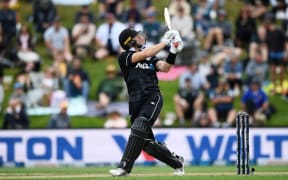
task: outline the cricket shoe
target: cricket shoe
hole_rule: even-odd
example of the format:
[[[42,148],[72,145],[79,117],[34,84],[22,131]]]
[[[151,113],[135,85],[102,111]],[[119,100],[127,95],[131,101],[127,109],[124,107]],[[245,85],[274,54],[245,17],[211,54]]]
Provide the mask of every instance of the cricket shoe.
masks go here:
[[[180,168],[176,168],[174,171],[173,175],[176,176],[184,176],[185,175],[184,164],[184,158],[181,156],[176,155],[176,158],[179,159],[180,163],[181,161],[182,167]]]
[[[117,169],[113,169],[109,170],[109,174],[113,176],[113,177],[124,176],[128,176],[129,174],[127,171],[121,168],[115,168]]]

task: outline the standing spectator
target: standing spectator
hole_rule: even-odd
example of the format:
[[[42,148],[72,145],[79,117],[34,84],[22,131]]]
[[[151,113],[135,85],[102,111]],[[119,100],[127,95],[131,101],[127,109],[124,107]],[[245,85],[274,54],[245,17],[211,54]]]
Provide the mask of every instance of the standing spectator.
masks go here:
[[[57,14],[56,8],[52,1],[53,0],[34,0],[33,7],[33,20],[37,32],[43,34],[46,30],[46,29],[50,27]]]
[[[117,75],[117,71],[116,66],[111,64],[106,67],[106,78],[101,81],[98,87],[97,94],[99,101],[96,106],[97,108],[104,109],[108,106],[111,102],[116,100],[122,89],[123,82],[119,78]]]
[[[102,59],[110,55],[117,55],[120,50],[120,45],[118,39],[120,33],[124,28],[125,30],[125,25],[120,22],[116,20],[115,15],[111,13],[107,13],[106,16],[106,21],[105,23],[100,25],[96,33],[96,42],[97,50],[95,53],[95,58],[98,59]]]
[[[61,103],[60,108],[60,112],[56,114],[52,115],[52,116],[49,122],[48,127],[48,128],[59,129],[66,129],[71,127],[71,123],[69,115],[68,116],[67,111],[68,105],[65,101]]]
[[[147,10],[146,19],[143,24],[143,32],[147,35],[147,39],[150,43],[155,44],[159,42],[161,34],[161,26],[160,22],[156,19],[156,15],[157,15],[155,11],[148,11]]]
[[[114,111],[112,112],[108,115],[108,119],[106,120],[104,124],[104,128],[127,128],[128,124],[126,119],[123,117],[121,115],[118,111]]]
[[[117,18],[120,18],[123,12],[123,0],[98,0],[98,6],[99,10],[100,18],[104,18],[106,13],[110,13],[114,14]]]
[[[270,114],[269,109],[269,103],[268,98],[266,94],[261,88],[260,83],[257,79],[253,79],[251,83],[250,87],[243,95],[241,101],[242,109],[247,112],[248,112],[252,119],[251,123],[254,125],[264,125],[265,122],[267,118]]]
[[[233,55],[232,53],[228,59],[227,58],[224,64],[224,74],[225,79],[227,79],[230,89],[234,91],[233,92],[235,96],[239,96],[240,94],[240,89],[242,86],[242,76],[243,68],[242,64],[239,60],[239,56],[233,53]]]
[[[249,9],[247,8],[242,8],[236,20],[236,45],[239,47],[247,47],[247,46],[256,35],[256,23],[255,19],[251,17],[251,13]]]
[[[25,129],[29,128],[29,120],[24,107],[20,100],[16,98],[12,98],[11,100],[10,98],[9,104],[6,110],[4,117],[3,125],[3,129]]]
[[[220,80],[218,87],[216,88],[214,92],[210,94],[210,99],[212,103],[213,107],[209,109],[208,113],[211,120],[213,126],[216,127],[220,127],[219,119],[224,119],[225,121],[222,126],[225,127],[230,127],[234,121],[236,113],[235,109],[233,107],[233,101],[234,99],[233,92],[229,89],[229,85],[226,80]]]
[[[76,12],[74,20],[74,23],[77,24],[81,22],[81,18],[82,16],[86,16],[88,17],[88,21],[92,24],[95,23],[95,17],[92,11],[89,10],[89,6],[87,5],[82,5],[81,9],[80,10]]]
[[[86,100],[87,100],[89,93],[90,83],[90,79],[88,73],[81,67],[81,63],[80,59],[75,58],[73,61],[72,65],[74,65],[68,70],[67,77],[69,79],[66,79],[64,85],[67,86],[63,89],[67,90],[66,95],[67,93],[67,97],[74,97],[81,96]]]
[[[62,51],[64,52],[64,56],[67,61],[71,61],[72,59],[72,55],[70,51],[70,43],[68,31],[66,28],[61,25],[59,17],[56,17],[53,22],[53,25],[46,30],[44,34],[44,37],[45,43],[48,49],[52,54],[54,59],[56,59],[56,55],[58,51]]]
[[[255,78],[257,78],[261,83],[262,81],[262,85],[264,85],[266,81],[267,81],[269,68],[267,63],[264,59],[261,52],[259,51],[257,51],[252,59],[250,59],[247,65],[245,73],[246,75],[246,84],[249,85],[252,81]]]
[[[204,47],[206,51],[211,50],[211,48],[214,42],[216,41],[218,47],[222,47],[231,37],[232,33],[232,26],[230,22],[226,17],[227,14],[225,9],[222,9],[218,11],[218,13],[217,20],[214,22],[213,23],[211,22],[207,36],[204,41]]]
[[[73,27],[72,34],[72,38],[74,42],[75,53],[77,56],[84,57],[90,52],[91,52],[91,45],[94,38],[95,32],[96,34],[96,27],[94,24],[89,21],[89,17],[87,15],[83,15],[80,17],[80,21]]]
[[[265,19],[265,24],[267,32],[266,37],[266,43],[268,48],[269,58],[268,56],[268,61],[270,68],[270,72],[271,78],[275,88],[276,88],[277,84],[277,75],[276,68],[280,66],[280,73],[279,82],[282,87],[285,75],[285,63],[284,59],[287,59],[287,55],[285,53],[286,50],[288,50],[288,42],[284,32],[282,29],[276,27],[275,21],[275,17],[271,14],[266,14]],[[272,94],[276,93],[276,89],[274,89]]]
[[[184,42],[188,42],[194,39],[193,26],[193,20],[190,14],[184,14],[184,8],[180,6],[179,6],[174,16],[172,17],[171,22],[172,27],[179,32]]]
[[[8,52],[11,52],[11,49],[15,49],[12,47],[14,47],[16,32],[16,21],[17,15],[15,11],[10,9],[9,6],[9,1],[11,0],[2,0],[1,4],[0,17],[0,23],[2,34],[4,36],[0,37],[3,39],[1,41],[5,50]]]
[[[177,94],[173,96],[174,105],[177,116],[179,120],[180,125],[184,125],[185,123],[185,119],[190,118],[192,118],[192,124],[195,124],[197,119],[198,119],[202,112],[204,104],[204,95],[200,90],[193,87],[193,84],[189,78],[185,78],[185,86],[179,89]]]

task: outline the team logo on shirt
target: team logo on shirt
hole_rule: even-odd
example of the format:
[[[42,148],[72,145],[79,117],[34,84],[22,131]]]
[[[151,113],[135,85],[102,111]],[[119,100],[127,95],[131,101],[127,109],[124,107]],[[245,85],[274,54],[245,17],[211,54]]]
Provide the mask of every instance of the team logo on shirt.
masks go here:
[[[135,68],[144,69],[149,69],[154,70],[155,69],[153,64],[143,63],[138,62],[135,67]]]

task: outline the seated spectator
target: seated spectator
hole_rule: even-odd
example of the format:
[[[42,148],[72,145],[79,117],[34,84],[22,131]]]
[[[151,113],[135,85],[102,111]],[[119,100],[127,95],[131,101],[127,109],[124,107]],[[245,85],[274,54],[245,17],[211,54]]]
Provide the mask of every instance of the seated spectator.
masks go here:
[[[118,111],[114,111],[112,112],[108,115],[108,119],[106,120],[104,124],[104,128],[127,128],[128,124],[126,119],[123,117],[121,115]]]
[[[80,10],[76,12],[74,20],[74,23],[77,24],[81,22],[81,17],[84,16],[88,17],[88,19],[89,23],[94,24],[95,22],[95,17],[93,12],[89,10],[89,6],[87,5],[82,5],[81,9]]]
[[[288,12],[288,2],[285,0],[276,0],[276,4],[272,5],[272,10],[271,10],[277,20],[288,20],[287,14]]]
[[[97,102],[96,107],[100,109],[104,109],[113,101],[115,101],[118,97],[123,87],[123,83],[119,77],[117,75],[117,71],[116,66],[111,64],[106,67],[106,78],[102,80],[101,81],[98,87],[97,94],[98,100],[98,104]]]
[[[146,18],[144,22],[143,23],[143,32],[147,35],[147,39],[149,43],[155,44],[159,42],[161,35],[161,26],[160,22],[156,19],[156,15],[157,15],[155,11],[147,11]]]
[[[251,13],[249,9],[247,8],[242,8],[236,20],[236,43],[237,47],[247,47],[249,43],[253,40],[253,37],[255,40],[256,32],[256,23],[255,19],[251,17]]]
[[[245,92],[244,93],[241,99],[241,101],[242,109],[249,114],[251,118],[251,122],[250,123],[255,126],[263,126],[265,123],[268,117],[271,115],[269,109],[269,104],[268,97],[265,92],[261,89],[260,83],[258,80],[254,79],[251,83],[250,88]]]
[[[243,68],[242,64],[239,60],[239,56],[235,54],[231,54],[226,60],[224,64],[224,72],[223,74],[225,79],[227,79],[227,81],[231,90],[233,90],[233,92],[235,96],[239,96],[241,92],[240,91],[240,90],[242,86],[242,76]]]
[[[11,100],[10,98],[9,104],[5,112],[3,124],[3,129],[25,129],[29,128],[29,119],[27,115],[24,107],[20,100],[17,98],[12,98]]]
[[[234,121],[236,113],[235,109],[233,107],[233,102],[234,98],[233,93],[229,88],[229,85],[226,80],[220,80],[218,87],[216,88],[214,92],[210,94],[210,99],[212,103],[213,107],[209,109],[208,113],[212,123],[213,128],[214,127],[220,127],[220,122],[218,122],[222,119],[224,119],[224,124],[223,122],[222,127],[231,127]]]
[[[193,89],[194,88],[198,90],[203,89],[208,90],[210,86],[208,82],[207,81],[206,77],[205,77],[199,72],[198,67],[198,63],[194,61],[193,61],[189,67],[189,69],[181,74],[179,80],[179,84],[180,88],[184,88],[186,85],[186,80],[188,77],[191,81]]]
[[[114,14],[117,18],[120,18],[123,13],[123,0],[99,0],[98,3],[99,12],[100,16],[100,19],[105,17],[106,12]]]
[[[10,100],[14,99],[18,99],[24,106],[26,104],[27,98],[26,94],[24,92],[23,88],[23,84],[19,82],[16,82],[14,85],[14,90],[10,96]]]
[[[57,14],[56,8],[52,0],[34,0],[33,5],[33,21],[37,32],[42,34],[51,26],[54,19],[56,18]]]
[[[171,24],[174,30],[180,31],[179,32],[184,42],[188,42],[193,40],[195,35],[194,36],[193,27],[193,20],[190,14],[184,14],[184,8],[180,6],[177,10],[175,15],[173,16],[171,20]]]
[[[96,44],[97,50],[95,53],[95,58],[100,60],[110,55],[116,55],[119,53],[120,49],[120,45],[118,39],[118,37],[120,33],[124,28],[125,30],[125,25],[120,22],[116,20],[115,16],[111,13],[107,13],[106,16],[106,22],[100,25],[96,33]]]
[[[67,90],[66,93],[68,98],[80,96],[86,100],[87,100],[89,94],[90,82],[89,74],[81,67],[81,60],[76,58],[73,60],[72,67],[68,69],[67,78],[65,81],[64,85],[67,86],[63,89]]]
[[[136,7],[135,1],[130,1],[130,5],[128,9],[127,9],[123,18],[124,21],[127,27],[135,29],[137,31],[143,31],[143,26],[141,20],[141,16],[140,12]]]
[[[170,15],[173,16],[177,14],[178,13],[176,13],[179,7],[182,7],[184,9],[184,13],[185,15],[189,15],[191,12],[191,8],[189,3],[185,0],[174,0],[170,1],[170,2],[168,7]]]
[[[44,38],[46,46],[53,56],[54,59],[56,59],[56,54],[58,51],[62,51],[64,52],[64,56],[67,61],[71,61],[72,59],[72,55],[70,51],[70,45],[69,34],[67,29],[61,25],[60,18],[58,17],[56,17],[53,22],[53,25],[48,28],[45,32],[44,34]]]
[[[65,101],[61,103],[60,108],[60,112],[56,114],[52,115],[52,116],[49,122],[48,127],[48,128],[55,129],[66,129],[71,127],[71,123],[70,118],[67,113],[68,104]]]
[[[210,13],[211,15],[211,8],[210,8],[208,3],[207,0],[200,0],[195,8],[195,13],[194,11],[193,16],[195,19],[195,29],[197,34],[202,37],[203,36],[207,34],[208,32],[209,27],[211,18]]]
[[[96,32],[96,26],[92,23],[89,21],[89,17],[86,15],[82,15],[80,18],[80,22],[75,25],[74,26],[72,32],[72,39],[74,43],[75,53],[78,57],[84,57],[89,53],[91,53],[91,46],[93,39],[94,41],[94,36]]]
[[[201,51],[203,52],[200,52],[199,57],[200,60],[198,70],[199,68],[199,73],[204,77],[205,77],[210,85],[210,90],[214,90],[217,87],[219,74],[218,69],[217,67],[213,65],[209,58],[209,54],[205,51]]]
[[[15,44],[16,28],[16,22],[17,16],[16,12],[9,7],[9,1],[11,0],[2,0],[1,2],[0,17],[0,24],[2,36],[0,41],[3,49],[2,52],[5,51],[5,55],[8,56],[10,56],[12,52],[15,48],[14,49]]]
[[[230,22],[226,17],[227,14],[225,9],[222,9],[218,11],[217,21],[216,19],[216,21],[212,23],[212,21],[210,24],[208,33],[204,41],[204,46],[205,50],[210,51],[215,41],[219,48],[223,47],[224,43],[228,43],[228,40],[230,40],[232,33],[232,26]]]
[[[144,0],[146,1],[140,0],[130,0],[130,2],[133,1],[135,1],[136,7],[141,14],[141,17],[146,18],[147,13],[151,11],[155,11],[156,9],[154,5],[153,7],[153,3],[152,0]]]
[[[180,125],[185,125],[185,119],[190,118],[192,118],[192,124],[195,124],[197,119],[198,119],[202,112],[204,105],[204,94],[198,89],[194,87],[192,82],[191,79],[187,77],[184,82],[184,86],[179,89],[177,94],[173,96],[174,105],[177,117],[178,117]]]
[[[27,93],[28,91],[33,89],[34,87],[33,88],[33,83],[30,78],[29,73],[24,71],[19,72],[16,76],[16,82],[21,83],[23,91],[25,92],[23,93]]]
[[[50,98],[54,90],[58,89],[59,87],[58,76],[57,78],[56,73],[54,69],[49,67],[45,70],[44,75],[43,73],[41,78],[40,76],[41,81],[37,84],[33,84],[34,88],[34,89],[29,91],[27,95],[28,95],[28,99],[27,101],[29,105],[27,106],[30,107],[45,106],[45,107],[49,106],[50,102]]]
[[[267,12],[268,8],[268,7],[270,4],[270,0],[245,0],[246,4],[246,6],[250,9],[252,17],[255,18],[259,18],[263,17],[263,15]]]
[[[245,73],[246,77],[246,84],[249,85],[254,78],[258,79],[258,80],[263,83],[260,84],[264,85],[266,81],[267,83],[268,78],[268,74],[269,68],[267,62],[265,62],[263,57],[260,51],[257,51],[254,56],[253,59],[250,59],[247,65]]]

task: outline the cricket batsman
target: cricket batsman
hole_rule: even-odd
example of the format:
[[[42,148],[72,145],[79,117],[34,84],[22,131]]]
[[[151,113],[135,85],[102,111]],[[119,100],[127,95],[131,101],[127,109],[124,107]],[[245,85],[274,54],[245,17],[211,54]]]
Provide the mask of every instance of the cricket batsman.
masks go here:
[[[184,176],[184,158],[173,153],[163,144],[156,141],[152,131],[152,127],[156,120],[161,110],[163,103],[163,99],[158,84],[157,71],[168,72],[175,62],[176,55],[183,49],[183,42],[177,30],[170,30],[166,32],[161,43],[148,48],[144,48],[145,44],[147,40],[144,34],[133,29],[127,28],[120,33],[119,38],[120,45],[125,51],[120,54],[118,61],[128,89],[129,99],[129,110],[131,125],[131,132],[123,155],[119,165],[116,169],[112,169],[108,172],[113,176],[127,176],[131,171],[135,161],[143,149],[148,154],[172,167],[175,170],[173,174],[176,176]],[[168,46],[169,46],[169,53],[166,60],[160,60],[155,55]]]

